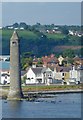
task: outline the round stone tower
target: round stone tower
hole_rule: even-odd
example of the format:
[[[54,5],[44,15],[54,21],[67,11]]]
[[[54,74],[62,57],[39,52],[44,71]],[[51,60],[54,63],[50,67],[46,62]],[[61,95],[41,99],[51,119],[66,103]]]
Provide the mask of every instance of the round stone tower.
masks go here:
[[[21,76],[20,61],[20,41],[18,35],[16,31],[14,31],[12,36],[10,40],[10,88],[8,96],[8,99],[19,99],[23,97],[21,86]]]

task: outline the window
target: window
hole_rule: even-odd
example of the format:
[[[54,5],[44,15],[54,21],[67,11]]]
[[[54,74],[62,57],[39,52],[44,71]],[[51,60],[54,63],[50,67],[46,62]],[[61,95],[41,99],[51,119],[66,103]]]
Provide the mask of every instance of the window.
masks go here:
[[[14,41],[13,40],[12,45],[16,45],[16,43],[18,42]]]
[[[5,79],[7,79],[7,76],[5,76]]]
[[[64,76],[64,73],[62,73],[62,76]]]

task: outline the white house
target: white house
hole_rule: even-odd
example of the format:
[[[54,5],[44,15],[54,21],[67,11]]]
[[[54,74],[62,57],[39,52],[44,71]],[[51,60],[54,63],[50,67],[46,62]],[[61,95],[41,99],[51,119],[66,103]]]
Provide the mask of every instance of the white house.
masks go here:
[[[77,69],[78,70],[80,83],[83,83],[83,66],[81,65],[79,65]]]
[[[5,61],[10,59],[10,56],[8,55],[0,55],[0,61]]]
[[[70,30],[69,29],[69,34],[72,35],[74,35],[74,32]]]
[[[13,26],[9,26],[8,29],[13,29]]]
[[[10,84],[10,72],[11,71],[7,70],[2,71],[1,69],[0,74],[0,84],[4,84],[2,85],[6,84]],[[26,77],[26,71],[21,71],[21,78],[22,80],[25,75]]]
[[[70,73],[70,82],[76,82],[74,83],[83,82],[83,68],[79,66],[76,68],[74,67],[76,66],[73,66],[69,73]]]
[[[13,28],[16,30],[20,29],[17,27],[18,28]]]
[[[1,76],[0,74],[1,78],[0,83],[3,84],[9,84],[10,82],[10,74],[7,70],[6,72],[0,72]]]
[[[53,80],[52,76],[53,78],[52,71],[50,68],[38,67],[32,68],[34,67],[28,69],[30,70],[27,71],[27,75],[26,84],[47,84],[48,85],[52,83],[52,78]]]
[[[20,30],[24,30],[24,28],[22,27],[20,27]]]

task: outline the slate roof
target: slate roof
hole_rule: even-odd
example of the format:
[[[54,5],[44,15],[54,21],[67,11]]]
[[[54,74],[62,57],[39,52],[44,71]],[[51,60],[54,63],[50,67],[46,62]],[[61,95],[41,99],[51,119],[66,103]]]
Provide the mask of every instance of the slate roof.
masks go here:
[[[38,67],[36,68],[31,68],[34,73],[37,74],[41,74],[43,69],[43,67]]]
[[[46,72],[46,71],[48,68],[41,67],[37,67],[35,68],[31,68],[32,70],[36,75],[39,74]]]
[[[56,69],[57,72],[69,72],[70,69],[71,71],[71,66],[69,67],[63,67],[57,66]]]

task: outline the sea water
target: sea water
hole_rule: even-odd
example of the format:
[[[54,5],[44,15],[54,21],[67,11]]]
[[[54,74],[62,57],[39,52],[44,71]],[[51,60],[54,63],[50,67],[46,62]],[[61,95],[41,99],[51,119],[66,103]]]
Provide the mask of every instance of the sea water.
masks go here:
[[[81,101],[82,97],[81,93],[71,93],[73,94],[69,93],[71,94],[56,94],[54,97],[50,98],[39,98],[32,102],[26,101],[27,100],[19,101],[12,101],[2,100],[2,117],[5,118],[81,118],[81,109],[82,103]]]

